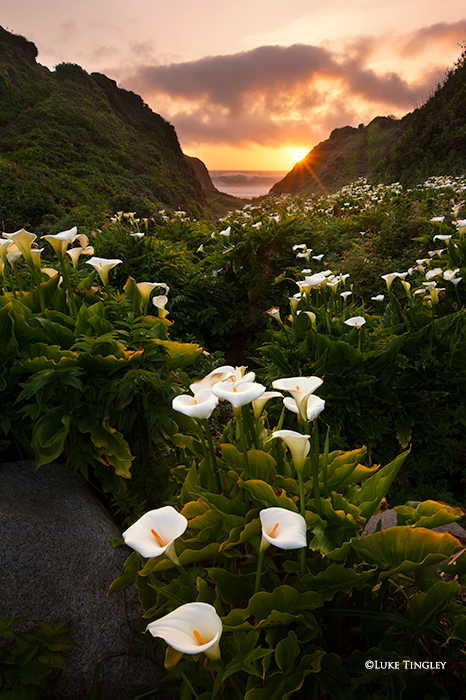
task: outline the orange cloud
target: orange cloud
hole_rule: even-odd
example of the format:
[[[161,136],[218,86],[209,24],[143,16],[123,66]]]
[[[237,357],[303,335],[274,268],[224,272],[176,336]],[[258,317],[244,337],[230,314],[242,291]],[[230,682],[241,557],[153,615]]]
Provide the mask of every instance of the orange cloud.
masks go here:
[[[466,20],[450,24],[443,23],[426,27],[404,36],[387,35],[378,39],[361,36],[335,48],[302,44],[287,46],[264,46],[228,55],[209,56],[196,60],[165,65],[141,65],[124,80],[125,86],[141,94],[154,108],[172,121],[182,142],[191,146],[202,144],[246,147],[248,143],[263,146],[302,144],[312,145],[326,137],[332,129],[347,124],[366,123],[379,114],[395,114],[400,116],[422,102],[438,81],[439,66],[423,67],[419,76],[410,79],[398,70],[381,69],[374,58],[385,51],[395,52],[395,58],[410,57],[436,44],[450,41],[466,31]]]

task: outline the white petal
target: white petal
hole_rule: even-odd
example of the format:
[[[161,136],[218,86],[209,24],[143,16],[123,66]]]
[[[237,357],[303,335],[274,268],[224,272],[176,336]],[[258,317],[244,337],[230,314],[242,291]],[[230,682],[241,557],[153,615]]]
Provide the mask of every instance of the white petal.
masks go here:
[[[171,543],[185,532],[188,520],[171,506],[166,506],[161,508],[150,511],[146,513],[122,534],[126,544],[136,550],[144,557],[148,558],[158,556],[164,553]],[[165,544],[164,546],[161,545],[151,531],[153,528]]]

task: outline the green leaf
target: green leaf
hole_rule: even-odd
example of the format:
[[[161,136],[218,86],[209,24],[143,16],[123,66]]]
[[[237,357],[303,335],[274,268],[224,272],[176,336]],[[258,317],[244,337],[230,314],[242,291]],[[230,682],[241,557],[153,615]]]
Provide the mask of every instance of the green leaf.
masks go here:
[[[425,528],[413,528],[406,526],[396,526],[386,530],[373,533],[358,541],[353,543],[354,550],[368,561],[375,563],[384,570],[380,576],[380,580],[405,571],[410,571],[419,566],[425,566],[437,563],[450,557],[461,549],[461,545],[457,539],[448,533],[437,533]]]
[[[82,433],[90,433],[92,442],[98,450],[98,458],[102,463],[113,467],[117,475],[126,478],[131,478],[130,468],[134,458],[131,454],[129,446],[123,435],[113,428],[105,418],[101,423],[90,417],[82,416],[74,421],[76,426]]]
[[[245,604],[253,593],[255,583],[251,580],[222,568],[209,568],[207,571],[208,578],[216,584],[221,600],[225,603],[234,607],[239,607]]]
[[[391,462],[371,476],[364,482],[360,490],[354,493],[349,501],[360,508],[362,517],[368,519],[377,512],[380,504],[410,451],[406,451],[398,456]]]
[[[411,525],[415,527],[425,527],[431,529],[456,521],[464,516],[464,511],[462,508],[451,506],[445,503],[438,502],[431,500],[427,501],[402,505],[394,508],[397,514],[397,525]]]
[[[461,585],[456,581],[444,582],[446,581],[439,581],[433,585],[429,591],[421,593],[411,599],[411,603],[406,613],[406,618],[415,622],[421,626],[426,626],[438,619],[440,615],[452,598],[461,593]]]
[[[68,435],[72,420],[71,414],[62,415],[64,410],[61,405],[50,410],[35,423],[31,443],[35,453],[37,468],[47,463],[52,462],[62,454],[66,437]]]
[[[175,370],[185,366],[193,362],[202,352],[202,348],[197,344],[182,343],[173,341],[155,338],[155,342],[166,349],[168,357],[168,368]]]
[[[260,503],[268,507],[280,507],[295,512],[299,512],[298,507],[295,501],[287,496],[283,489],[275,489],[271,486],[263,481],[259,480],[250,480],[244,481],[240,478],[237,483],[240,488],[247,491]]]
[[[113,581],[108,590],[107,597],[116,591],[134,582],[139,571],[142,567],[142,563],[143,561],[141,557],[137,552],[133,552],[126,561],[117,579]]]

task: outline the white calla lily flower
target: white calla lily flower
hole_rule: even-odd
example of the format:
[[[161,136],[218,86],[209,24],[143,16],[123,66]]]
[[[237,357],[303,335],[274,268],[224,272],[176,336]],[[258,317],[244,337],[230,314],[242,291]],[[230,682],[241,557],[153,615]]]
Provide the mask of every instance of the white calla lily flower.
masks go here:
[[[318,417],[319,414],[324,410],[326,401],[315,395],[309,395],[307,403],[307,420],[311,421]],[[286,408],[294,413],[299,414],[299,410],[295,400],[291,397],[287,397],[282,400]]]
[[[219,401],[218,397],[209,389],[202,389],[193,396],[186,394],[176,396],[172,401],[172,408],[177,411],[191,417],[199,419],[205,419],[209,418]]]
[[[167,316],[169,312],[164,308],[168,302],[168,297],[165,295],[159,295],[152,298],[152,302],[154,306],[158,309],[158,313],[159,317],[163,319]]]
[[[344,321],[344,324],[349,325],[347,326],[355,327],[359,328],[366,323],[366,319],[364,317],[360,316],[356,316],[348,319]]]
[[[186,518],[171,506],[165,506],[146,513],[123,533],[123,538],[126,544],[141,554],[145,558],[157,557],[164,553],[176,564],[179,564],[174,548],[174,541],[185,532],[188,522]]]
[[[304,420],[307,420],[307,412],[306,414],[308,398],[323,382],[321,378],[314,376],[310,376],[308,377],[297,377],[283,378],[272,382],[273,388],[280,391],[286,391],[290,393],[294,399],[298,407],[300,414]]]
[[[202,602],[196,602],[183,605],[156,621],[149,623],[147,630],[155,637],[162,638],[170,647],[179,652],[189,654],[197,654],[203,652],[212,660],[220,658],[219,642],[223,629],[221,620],[213,606]]]
[[[219,398],[228,400],[236,410],[237,409],[249,403],[263,395],[266,390],[266,387],[258,383],[252,381],[248,382],[232,382],[231,378],[216,384],[212,387],[213,393]]]
[[[69,244],[73,242],[78,236],[77,231],[77,227],[75,226],[70,229],[53,235],[52,234],[41,236],[51,244],[55,252],[61,261]]]
[[[310,439],[308,435],[304,435],[295,431],[289,430],[277,430],[271,435],[269,439],[280,438],[283,440],[290,450],[292,457],[293,463],[297,471],[302,471],[304,464],[304,462],[310,450]]]
[[[33,242],[37,237],[36,235],[28,232],[24,229],[21,230],[9,235],[10,240],[14,243],[21,252],[24,258],[28,263],[32,263],[31,247]]]
[[[252,401],[252,405],[255,419],[256,421],[260,416],[266,403],[271,399],[281,397],[282,399],[282,393],[275,391],[265,391],[260,397]]]
[[[202,379],[190,384],[190,388],[194,395],[203,389],[211,389],[216,384],[234,375],[235,368],[229,365],[227,366],[222,366],[212,371]]]
[[[304,519],[300,514],[278,507],[273,507],[261,510],[259,514],[262,528],[261,550],[265,549],[271,544],[279,548],[286,550],[302,548],[307,546],[306,535],[306,523]]]
[[[123,262],[119,259],[106,259],[98,257],[93,257],[85,263],[92,265],[98,272],[102,282],[104,285],[108,285],[108,279],[109,271]]]

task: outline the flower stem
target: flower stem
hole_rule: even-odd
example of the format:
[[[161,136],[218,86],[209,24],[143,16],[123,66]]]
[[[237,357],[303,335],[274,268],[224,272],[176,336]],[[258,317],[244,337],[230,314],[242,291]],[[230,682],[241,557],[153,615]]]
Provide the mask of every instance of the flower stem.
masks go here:
[[[241,407],[233,409],[235,414],[238,431],[243,454],[244,478],[248,479],[249,472],[247,443],[246,438],[242,416]]]
[[[317,513],[320,515],[322,514],[321,501],[319,483],[319,436],[317,420],[315,418],[313,429],[313,446],[311,458],[313,482],[313,493],[315,501]]]
[[[220,494],[221,490],[218,472],[218,468],[216,459],[215,450],[212,437],[207,419],[202,419],[200,422],[204,429],[208,444],[210,453],[211,460],[210,464],[216,489]]]
[[[265,549],[261,549],[258,556],[256,575],[255,579],[255,583],[254,594],[255,594],[259,591],[260,587],[260,581],[261,577],[262,567],[265,551]]]
[[[327,483],[328,474],[327,470],[328,464],[329,448],[330,430],[330,426],[328,426],[327,431],[325,442],[323,460],[322,466],[323,482],[323,494],[325,499],[328,494],[328,481]]]

